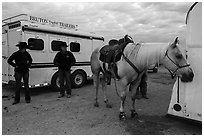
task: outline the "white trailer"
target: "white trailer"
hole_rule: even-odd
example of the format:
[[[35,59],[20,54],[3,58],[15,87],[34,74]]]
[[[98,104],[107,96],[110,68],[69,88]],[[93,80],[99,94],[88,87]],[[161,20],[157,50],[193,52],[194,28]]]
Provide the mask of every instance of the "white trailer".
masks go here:
[[[201,123],[202,119],[202,3],[194,3],[189,10],[186,17],[187,32],[186,36],[186,40],[187,60],[190,63],[194,73],[194,78],[192,82],[188,83],[184,83],[178,78],[175,83],[173,87],[171,101],[168,110],[168,115],[174,116],[191,120]]]
[[[53,21],[48,19],[31,16],[24,14],[19,15],[2,20],[2,83],[8,83],[11,81],[15,81],[14,76],[14,68],[7,64],[7,60],[10,55],[19,49],[15,45],[21,41],[31,45],[30,49],[27,50],[31,55],[33,59],[33,62],[30,69],[30,74],[29,85],[32,89],[32,87],[36,87],[48,85],[52,85],[53,87],[58,88],[59,86],[58,69],[54,66],[53,61],[56,54],[59,50],[59,46],[58,46],[61,42],[65,42],[69,45],[68,50],[72,52],[76,59],[76,64],[71,68],[72,78],[72,85],[75,87],[81,87],[87,79],[92,77],[92,74],[90,66],[90,57],[93,50],[99,46],[103,46],[104,42],[104,37],[100,36],[93,33],[88,33],[82,32],[77,30],[77,25],[74,25],[61,22]]]

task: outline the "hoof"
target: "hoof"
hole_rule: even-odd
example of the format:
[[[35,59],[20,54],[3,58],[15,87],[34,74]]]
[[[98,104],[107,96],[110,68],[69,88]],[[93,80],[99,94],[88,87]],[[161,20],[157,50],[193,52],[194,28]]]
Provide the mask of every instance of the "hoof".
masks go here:
[[[124,112],[120,112],[119,116],[120,120],[124,121],[125,119],[126,121],[126,114]]]
[[[136,117],[137,118],[138,117],[138,113],[134,110],[131,110],[131,118],[135,118]]]
[[[95,103],[94,104],[95,107],[99,107],[99,103],[97,102]]]
[[[107,109],[108,108],[112,108],[112,105],[108,104],[106,104]]]

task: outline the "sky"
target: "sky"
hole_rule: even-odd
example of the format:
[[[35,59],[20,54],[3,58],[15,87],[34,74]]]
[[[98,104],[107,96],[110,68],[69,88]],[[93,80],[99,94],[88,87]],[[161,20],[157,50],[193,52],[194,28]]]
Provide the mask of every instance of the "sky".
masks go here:
[[[76,3],[66,2],[57,2],[59,3],[51,2],[38,2],[34,3],[28,2],[2,2],[2,19],[13,16],[19,14],[24,13],[35,16],[49,19],[78,25],[78,30],[89,32],[93,32],[99,34],[105,38],[105,42],[113,38],[119,39],[123,37],[127,34],[133,37],[134,41],[139,42],[168,42],[173,41],[177,35],[181,41],[185,41],[185,30],[186,28],[185,23],[186,15],[193,2],[142,2],[138,3],[128,2],[99,2],[95,3],[91,2],[81,2]]]

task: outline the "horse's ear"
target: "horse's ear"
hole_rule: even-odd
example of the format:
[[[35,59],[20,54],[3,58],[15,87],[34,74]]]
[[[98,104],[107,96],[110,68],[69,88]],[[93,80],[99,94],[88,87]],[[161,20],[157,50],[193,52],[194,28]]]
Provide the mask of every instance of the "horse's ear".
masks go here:
[[[179,40],[177,36],[174,42],[175,44],[179,44]]]
[[[179,40],[177,36],[176,38],[172,45],[172,48],[174,48],[178,45],[176,44],[179,44]]]

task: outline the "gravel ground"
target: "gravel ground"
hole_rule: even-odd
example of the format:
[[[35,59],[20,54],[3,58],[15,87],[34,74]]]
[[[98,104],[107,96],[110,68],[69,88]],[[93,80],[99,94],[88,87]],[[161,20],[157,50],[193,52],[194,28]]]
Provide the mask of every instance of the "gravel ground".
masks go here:
[[[3,85],[2,94],[3,95],[2,102],[2,135],[22,135],[34,135],[38,134],[45,135],[59,135],[70,134],[74,135],[79,134],[92,134],[96,135],[100,134],[104,135],[108,134],[111,135],[129,135],[133,134],[138,135],[163,135],[161,134],[170,135],[202,135],[202,128],[198,126],[194,126],[178,119],[167,118],[166,115],[171,96],[171,90],[173,86],[174,80],[171,79],[167,71],[160,67],[158,73],[148,73],[148,100],[142,99],[136,101],[136,106],[139,117],[134,119],[130,118],[130,96],[128,95],[125,108],[127,115],[127,121],[120,121],[118,117],[120,101],[114,90],[114,84],[108,87],[108,96],[113,108],[106,108],[102,96],[102,92],[99,92],[99,107],[97,108],[93,106],[95,92],[92,81],[88,81],[84,87],[77,89],[73,89],[71,99],[65,98],[57,99],[58,93],[50,88],[52,87],[46,87],[31,89],[32,101],[30,104],[26,104],[22,92],[20,104],[12,105],[15,87],[11,85]]]

